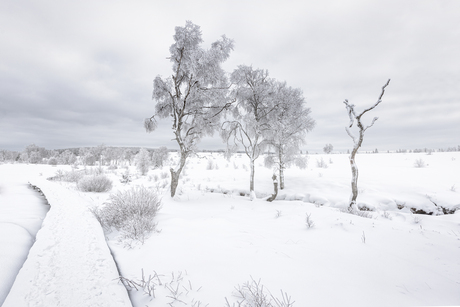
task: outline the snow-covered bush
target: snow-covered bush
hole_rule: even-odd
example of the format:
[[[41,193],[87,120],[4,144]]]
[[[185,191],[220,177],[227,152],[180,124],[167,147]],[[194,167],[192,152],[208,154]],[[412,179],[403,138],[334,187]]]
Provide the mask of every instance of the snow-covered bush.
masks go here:
[[[78,182],[84,176],[83,172],[76,171],[72,170],[72,171],[65,172],[62,176],[62,181],[71,182]]]
[[[313,220],[311,218],[311,213],[309,214],[310,213],[306,213],[306,224],[307,228],[313,228],[315,224]]]
[[[78,189],[84,192],[105,192],[109,191],[112,187],[112,182],[107,176],[103,175],[95,175],[91,176],[85,176],[78,181],[77,185]]]
[[[142,186],[138,186],[125,191],[119,191],[110,195],[109,200],[102,208],[94,209],[93,212],[96,216],[105,230],[109,233],[113,227],[121,233],[121,239],[135,240],[144,243],[145,238],[155,229],[156,225],[154,218],[161,207],[161,201],[155,192]]]
[[[213,170],[215,167],[214,161],[210,158],[208,158],[207,161],[207,165],[206,169],[209,170]]]
[[[415,167],[417,168],[421,168],[425,167],[425,163],[423,159],[419,158],[421,159],[417,159],[414,164]]]
[[[132,181],[130,171],[129,173],[129,168],[126,168],[126,171],[121,175],[122,177],[123,178],[119,181],[122,183],[127,184],[131,182]]]
[[[53,166],[57,166],[58,162],[56,158],[55,157],[51,157],[48,161],[48,164]]]
[[[319,168],[328,168],[328,166],[326,162],[325,162],[323,158],[322,157],[319,161],[317,158],[316,162],[316,166]]]

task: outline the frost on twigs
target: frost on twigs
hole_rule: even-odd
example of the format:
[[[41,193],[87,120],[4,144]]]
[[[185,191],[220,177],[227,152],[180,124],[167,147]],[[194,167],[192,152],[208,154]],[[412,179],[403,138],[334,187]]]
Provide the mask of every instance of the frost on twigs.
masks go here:
[[[97,208],[93,209],[93,213],[97,218],[106,232],[110,232],[114,228],[119,231],[119,240],[124,242],[129,246],[133,241],[137,241],[143,244],[148,235],[156,229],[156,225],[154,218],[161,207],[161,201],[155,192],[144,187],[134,187],[125,191],[119,191],[110,195],[109,200],[102,208]]]
[[[156,119],[170,118],[173,135],[173,139],[178,143],[180,156],[179,164],[171,169],[171,197],[174,197],[179,182],[179,178],[188,158],[196,151],[198,142],[205,136],[211,135],[219,128],[220,118],[233,102],[228,93],[230,85],[227,77],[221,65],[229,56],[233,48],[233,41],[224,36],[212,44],[210,49],[203,49],[200,45],[203,41],[199,26],[187,21],[185,27],[175,27],[174,42],[169,49],[173,72],[171,77],[165,78],[158,76],[154,79],[152,99],[156,102],[153,116],[145,120],[144,127],[148,133],[156,129]]]

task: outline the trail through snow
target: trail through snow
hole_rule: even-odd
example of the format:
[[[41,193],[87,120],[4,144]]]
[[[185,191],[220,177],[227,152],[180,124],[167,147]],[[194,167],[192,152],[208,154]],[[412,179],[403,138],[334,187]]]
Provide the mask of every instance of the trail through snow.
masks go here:
[[[51,207],[25,262],[9,294],[4,303],[3,307],[40,306],[132,306],[123,284],[118,282],[118,271],[106,243],[101,227],[88,208],[88,202],[78,195],[77,191],[71,191],[44,179],[37,179],[31,183],[41,188],[50,203]]]

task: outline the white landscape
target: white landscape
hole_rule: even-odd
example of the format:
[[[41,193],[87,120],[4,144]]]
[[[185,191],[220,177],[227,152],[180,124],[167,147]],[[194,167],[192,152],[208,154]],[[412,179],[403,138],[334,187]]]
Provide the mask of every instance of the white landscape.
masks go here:
[[[169,194],[169,170],[180,158],[172,152],[163,168],[151,168],[143,177],[135,166],[103,167],[103,172],[113,183],[112,189],[106,193],[81,192],[75,183],[46,179],[61,174],[102,172],[98,166],[72,168],[68,165],[0,164],[1,242],[2,249],[1,300],[7,298],[3,306],[129,306],[128,294],[133,306],[236,306],[243,301],[238,292],[257,288],[272,300],[272,305],[259,305],[248,298],[242,306],[460,306],[460,209],[453,214],[444,214],[443,209],[454,211],[460,207],[460,152],[435,152],[431,153],[400,153],[358,154],[355,160],[360,170],[358,207],[371,209],[353,214],[348,213],[351,173],[347,154],[309,155],[307,169],[292,167],[285,171],[285,187],[272,203],[265,200],[273,193],[272,170],[263,166],[263,157],[256,160],[255,177],[256,200],[250,201],[248,157],[236,153],[228,160],[220,153],[202,153],[189,159],[183,172],[174,199]],[[157,228],[141,242],[122,237],[122,233],[115,231],[105,234],[110,251],[105,243],[102,228],[91,211],[105,206],[110,194],[140,186],[160,194],[161,207],[154,219]],[[31,238],[23,229],[36,227],[38,218],[24,219],[25,211],[5,214],[8,205],[21,206],[30,201],[14,191],[14,185],[29,182],[42,189],[51,207],[29,253]],[[27,259],[8,295],[16,274],[27,254]],[[121,183],[128,168],[131,175],[131,182]],[[119,278],[109,250],[113,255],[124,283]],[[413,214],[413,210],[422,210],[430,214]],[[41,206],[31,210],[25,209],[29,216]],[[78,250],[77,246],[87,246],[87,250]],[[424,167],[415,166],[422,159]]]
[[[460,0],[314,1],[116,1],[35,1],[1,0],[0,5],[0,301],[1,307],[126,307],[277,307],[460,306],[460,180],[459,109]]]

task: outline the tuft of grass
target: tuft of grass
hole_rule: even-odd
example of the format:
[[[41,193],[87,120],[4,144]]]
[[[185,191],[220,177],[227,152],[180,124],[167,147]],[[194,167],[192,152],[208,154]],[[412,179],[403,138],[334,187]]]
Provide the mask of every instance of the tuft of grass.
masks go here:
[[[249,307],[292,307],[295,303],[287,293],[281,290],[281,298],[278,298],[271,294],[270,291],[263,286],[260,281],[255,281],[251,276],[251,281],[247,282],[242,285],[238,285],[235,289],[234,295],[239,300],[231,305],[227,298],[225,298],[226,303],[225,307],[238,307],[242,306]]]
[[[382,217],[383,217],[387,219],[392,220],[392,218],[390,214],[391,213],[389,213],[386,211],[384,211],[382,215]]]
[[[282,216],[282,211],[280,210],[276,210],[275,218],[278,218]]]
[[[305,218],[307,228],[309,228],[309,229],[314,227],[315,225],[314,221],[311,218],[311,213],[306,213],[306,220]]]
[[[414,216],[413,218],[413,222],[416,224],[419,224],[423,219],[422,218],[418,216]]]

